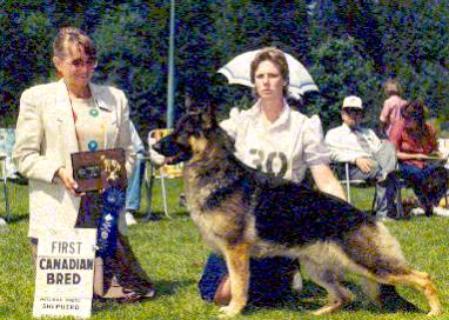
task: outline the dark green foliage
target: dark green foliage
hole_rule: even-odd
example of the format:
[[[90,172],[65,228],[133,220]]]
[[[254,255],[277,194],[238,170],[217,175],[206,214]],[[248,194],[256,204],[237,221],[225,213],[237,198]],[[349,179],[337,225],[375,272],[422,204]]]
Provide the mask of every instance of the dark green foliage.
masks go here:
[[[218,104],[221,115],[225,117],[231,106],[249,107],[253,100],[250,89],[235,85],[230,86],[216,71],[237,54],[265,46],[277,46],[301,60],[311,72],[321,90],[321,95],[307,94],[302,110],[308,114],[320,112],[326,127],[339,123],[338,113],[342,99],[348,94],[359,94],[369,109],[367,122],[375,127],[382,102],[381,83],[391,76],[397,76],[405,89],[404,98],[421,98],[427,103],[431,115],[443,118],[448,114],[449,46],[449,1],[408,0],[404,1],[318,0],[258,1],[254,0],[204,1],[176,1],[175,63],[176,73],[175,119],[185,111],[186,101],[211,100]],[[167,69],[170,0],[140,0],[115,1],[85,0],[73,2],[49,0],[34,0],[21,1],[3,0],[0,10],[0,57],[0,109],[1,125],[13,125],[17,114],[20,94],[27,86],[55,79],[51,58],[51,42],[60,26],[72,25],[80,27],[92,35],[98,47],[99,66],[95,74],[95,81],[114,85],[124,90],[129,98],[132,117],[143,136],[150,128],[165,126]]]
[[[378,103],[379,100],[380,82],[375,72],[372,60],[364,58],[362,53],[357,50],[356,41],[351,38],[346,39],[334,39],[327,41],[311,51],[313,63],[310,72],[319,86],[322,97],[314,107],[313,113],[320,112],[324,127],[333,127],[341,123],[340,115],[341,105],[345,96],[352,95],[357,95],[362,97],[365,108],[365,117],[367,121],[375,122],[380,110]]]

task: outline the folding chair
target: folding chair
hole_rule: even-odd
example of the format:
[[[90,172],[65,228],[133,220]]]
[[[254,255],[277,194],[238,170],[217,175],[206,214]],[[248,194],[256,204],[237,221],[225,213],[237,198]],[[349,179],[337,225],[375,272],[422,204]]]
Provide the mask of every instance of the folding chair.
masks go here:
[[[361,185],[366,184],[366,181],[364,180],[350,179],[349,170],[349,162],[333,162],[331,165],[332,168],[337,175],[337,177],[341,183],[345,185],[347,197],[348,202],[351,203],[351,185]]]
[[[0,175],[1,181],[3,185],[3,196],[5,204],[6,221],[9,221],[11,213],[9,201],[8,188],[8,178],[14,175],[16,171],[11,159],[12,149],[14,145],[15,139],[15,130],[12,128],[0,128]]]
[[[6,219],[4,220],[8,221],[10,217],[9,199],[8,196],[7,180],[6,167],[6,158],[7,158],[5,154],[0,154],[0,165],[1,179],[3,186],[3,196],[5,203],[5,207]]]
[[[155,129],[149,132],[148,139],[149,150],[144,158],[147,164],[145,172],[145,183],[148,205],[147,213],[143,220],[151,220],[153,216],[152,208],[153,192],[154,180],[158,178],[161,182],[161,192],[164,211],[166,217],[171,219],[168,208],[167,191],[165,180],[168,179],[177,178],[182,176],[183,164],[169,165],[163,163],[164,159],[163,157],[152,152],[151,147],[152,144],[170,133],[171,129]]]
[[[350,179],[349,170],[349,162],[334,162],[330,165],[337,173],[337,177],[343,177],[339,179],[340,183],[344,184],[346,188],[347,199],[350,204],[351,202],[351,185],[359,185],[357,186],[366,185],[370,185],[370,183],[364,180]],[[398,178],[398,183],[396,197],[396,218],[399,219],[404,216],[404,212],[402,204],[401,189],[406,186],[404,181]],[[376,203],[377,191],[376,184],[374,184],[374,194],[371,207],[373,213],[376,209]],[[340,172],[343,170],[340,168],[343,168],[344,172]]]

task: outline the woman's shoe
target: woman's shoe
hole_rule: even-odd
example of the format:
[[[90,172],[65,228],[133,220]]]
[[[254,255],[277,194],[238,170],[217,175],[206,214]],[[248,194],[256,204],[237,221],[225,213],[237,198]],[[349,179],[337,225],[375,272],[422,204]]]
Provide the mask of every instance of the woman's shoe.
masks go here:
[[[129,303],[142,302],[140,301],[151,299],[155,297],[155,293],[156,293],[155,289],[151,288],[146,291],[147,292],[143,294],[135,291],[131,289],[122,289],[125,294],[125,296],[121,298],[120,298],[116,300],[120,303]]]

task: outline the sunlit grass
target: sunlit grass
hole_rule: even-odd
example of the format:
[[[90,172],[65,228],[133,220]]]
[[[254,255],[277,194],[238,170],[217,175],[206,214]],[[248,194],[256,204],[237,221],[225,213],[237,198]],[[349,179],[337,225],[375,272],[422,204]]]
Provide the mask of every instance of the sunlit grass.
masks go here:
[[[208,250],[202,242],[196,229],[185,210],[178,205],[178,195],[182,188],[181,181],[169,181],[169,209],[174,219],[170,220],[164,218],[156,222],[140,223],[129,228],[129,235],[133,248],[144,268],[154,281],[158,294],[155,300],[133,305],[123,305],[112,303],[94,305],[93,319],[213,319],[217,316],[218,308],[201,300],[198,294],[197,285]],[[0,233],[0,319],[31,319],[34,288],[33,270],[27,234],[28,223],[27,214],[28,199],[26,187],[14,187],[12,198],[13,221],[9,225],[7,230]],[[411,220],[386,223],[391,231],[400,240],[405,255],[414,267],[429,272],[436,281],[444,307],[448,308],[447,301],[449,293],[449,232],[449,219],[438,217],[427,218],[419,217]],[[344,310],[333,315],[319,318],[309,315],[308,311],[318,307],[325,302],[325,292],[306,280],[304,290],[298,299],[272,309],[262,308],[249,308],[238,319],[361,319],[425,319],[425,313],[386,313],[370,304],[357,287],[356,277],[350,277],[350,286],[356,294],[357,300]],[[370,210],[373,193],[372,188],[353,188],[353,203],[364,210]],[[427,307],[422,296],[410,289],[400,288],[400,293],[426,311]],[[154,192],[154,210],[163,217],[159,186],[157,183]],[[137,219],[144,217],[147,206],[145,199]],[[1,202],[0,215],[4,216],[3,202]],[[444,315],[438,319],[449,319]]]

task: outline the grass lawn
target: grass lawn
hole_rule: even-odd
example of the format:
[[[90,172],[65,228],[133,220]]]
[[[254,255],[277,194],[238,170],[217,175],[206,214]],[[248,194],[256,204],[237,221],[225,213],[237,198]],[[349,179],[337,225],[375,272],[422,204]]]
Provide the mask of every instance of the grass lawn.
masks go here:
[[[154,300],[132,305],[122,305],[114,303],[95,304],[92,319],[215,319],[218,313],[218,308],[201,300],[197,291],[197,284],[208,250],[203,244],[197,231],[185,210],[178,206],[177,196],[182,187],[180,181],[170,181],[169,189],[170,193],[169,209],[174,219],[170,220],[165,218],[157,222],[143,223],[130,227],[129,234],[133,247],[140,261],[155,283],[158,294]],[[12,197],[13,221],[0,235],[0,319],[31,319],[34,287],[34,281],[29,242],[27,238],[28,218],[27,210],[28,204],[27,187],[15,186]],[[449,219],[438,217],[427,218],[417,217],[409,221],[391,222],[387,224],[392,233],[400,240],[405,255],[416,268],[430,273],[438,286],[444,309],[448,310],[449,280],[449,251],[446,247],[449,242]],[[425,313],[386,313],[372,305],[362,295],[357,285],[357,278],[350,277],[350,287],[357,296],[356,301],[342,311],[330,316],[317,317],[309,315],[307,312],[325,303],[325,292],[305,279],[304,289],[296,301],[289,302],[274,309],[260,308],[247,308],[242,316],[236,319],[380,319],[425,319]],[[370,209],[373,190],[368,188],[354,188],[353,203],[365,210]],[[427,311],[427,306],[422,296],[407,288],[400,288],[399,292],[422,309]],[[162,213],[162,206],[158,198],[159,190],[155,189],[156,198],[153,206],[157,212]],[[1,198],[0,216],[4,216],[3,198]],[[448,312],[437,319],[449,319]],[[141,211],[147,209],[145,200]]]

